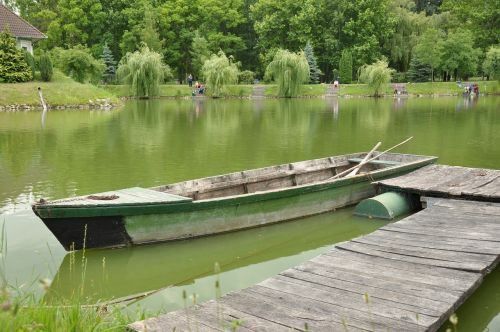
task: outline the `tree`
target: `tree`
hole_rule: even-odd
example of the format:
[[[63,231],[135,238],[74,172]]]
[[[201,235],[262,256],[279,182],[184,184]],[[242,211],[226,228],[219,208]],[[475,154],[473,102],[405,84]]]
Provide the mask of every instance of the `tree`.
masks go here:
[[[217,55],[213,54],[204,64],[202,68],[203,76],[206,81],[207,88],[212,96],[219,97],[224,92],[226,84],[233,84],[237,82],[238,78],[238,73],[239,71],[237,65],[229,58],[225,55],[223,51],[219,51]]]
[[[62,50],[60,55],[59,64],[64,73],[70,76],[78,82],[92,81],[96,81],[100,79],[105,68],[104,63],[95,59],[87,48],[82,46],[77,46],[67,50]]]
[[[352,54],[350,50],[346,49],[342,50],[342,55],[339,64],[340,78],[340,82],[346,84],[348,84],[352,82],[352,73],[353,67],[352,69],[353,64],[352,63]]]
[[[365,65],[361,67],[360,72],[360,80],[368,85],[372,89],[374,97],[380,96],[380,92],[383,84],[389,83],[391,80],[391,75],[394,70],[388,67],[387,61],[383,60],[379,60],[371,65]]]
[[[439,45],[443,38],[442,33],[438,30],[434,28],[428,28],[423,34],[420,38],[414,50],[414,57],[417,57],[420,64],[426,65],[430,67],[431,73],[431,80],[434,81],[434,71],[440,64],[441,60],[440,55],[441,51]]]
[[[411,58],[410,67],[407,73],[408,78],[412,82],[425,82],[429,81],[432,76],[432,68],[427,64],[422,61],[419,57],[415,55]]]
[[[158,53],[151,50],[144,44],[141,49],[133,53],[127,53],[125,57],[120,62],[117,73],[119,78],[128,85],[133,96],[147,98],[159,95],[159,85],[164,79],[166,68],[162,61],[162,56]]]
[[[53,75],[53,65],[50,57],[48,53],[47,52],[43,52],[40,57],[38,61],[39,71],[40,69],[41,79],[46,82],[47,82],[51,80]]]
[[[292,53],[287,50],[279,49],[276,53],[272,62],[266,67],[266,75],[273,78],[277,81],[278,89],[278,95],[282,97],[293,97],[297,96],[301,85],[309,80],[309,66],[306,58],[303,52],[297,53]]]
[[[10,83],[21,82],[25,82],[31,80],[32,76],[32,73],[30,68],[26,62],[22,51],[16,47],[16,42],[9,32],[5,31],[0,32],[0,82]]]
[[[485,60],[483,64],[483,70],[486,75],[491,79],[495,79],[500,81],[500,45],[495,46],[491,46],[487,53]]]
[[[205,61],[209,59],[211,54],[209,48],[208,43],[206,39],[200,35],[199,31],[195,31],[195,34],[192,41],[191,46],[190,55],[191,53],[191,62],[193,71],[196,77],[197,76],[201,75],[201,69]]]
[[[304,54],[307,60],[309,67],[309,74],[310,78],[309,82],[313,84],[318,84],[320,81],[320,75],[322,74],[317,65],[316,57],[315,57],[313,48],[310,42],[308,41],[304,50]]]
[[[479,50],[473,47],[474,42],[472,32],[465,30],[462,31],[450,32],[445,40],[442,40],[438,47],[440,51],[440,68],[448,73],[448,77],[453,74],[454,78],[456,79],[460,78],[467,79],[470,75],[475,73],[477,68],[480,52]]]
[[[102,62],[104,63],[105,67],[102,78],[105,83],[109,83],[113,81],[115,79],[116,71],[116,61],[115,61],[112,53],[106,42],[103,47],[103,51],[101,57]]]
[[[160,36],[157,30],[156,18],[152,8],[149,4],[145,9],[145,13],[143,26],[141,31],[140,36],[141,41],[145,43],[149,48],[149,49],[158,53],[163,53],[163,47],[164,41],[160,39]]]

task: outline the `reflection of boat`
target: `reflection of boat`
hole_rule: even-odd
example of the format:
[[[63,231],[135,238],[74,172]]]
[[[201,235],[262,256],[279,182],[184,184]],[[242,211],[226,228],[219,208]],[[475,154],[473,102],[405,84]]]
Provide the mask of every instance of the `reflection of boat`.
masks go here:
[[[132,188],[104,193],[46,202],[42,201],[33,205],[34,211],[67,250],[100,247],[114,247],[189,238],[253,227],[330,211],[340,207],[354,204],[374,194],[370,181],[402,174],[433,162],[437,157],[432,157],[389,153],[384,155],[384,160],[374,160],[361,167],[361,174],[350,177],[338,178],[333,177],[359,163],[367,153],[357,153],[348,155],[317,159],[250,170],[177,183],[149,189],[141,188]]]
[[[247,266],[295,255],[349,239],[360,234],[371,231],[380,226],[381,222],[362,218],[351,217],[351,209],[309,218],[307,222],[297,221],[239,232],[183,241],[111,250],[93,250],[68,253],[60,265],[45,299],[70,299],[74,296],[78,296],[87,303],[94,303],[99,300],[131,298],[135,295],[147,293],[170,286],[190,284],[195,279],[214,274],[214,263],[219,262],[221,272],[231,271]],[[83,265],[82,254],[86,259]]]

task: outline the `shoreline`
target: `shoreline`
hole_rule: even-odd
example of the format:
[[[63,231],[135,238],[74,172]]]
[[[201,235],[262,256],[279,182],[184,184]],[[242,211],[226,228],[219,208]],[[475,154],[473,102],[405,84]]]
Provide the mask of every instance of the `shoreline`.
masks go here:
[[[98,99],[94,102],[90,102],[85,104],[75,104],[47,105],[49,110],[100,110],[107,111],[115,109],[121,105],[123,101],[136,100],[218,100],[260,100],[283,99],[289,100],[298,99],[340,99],[367,98],[371,99],[380,98],[406,99],[415,98],[433,98],[456,97],[466,97],[462,96],[458,93],[437,93],[433,94],[407,94],[403,95],[385,94],[377,97],[369,95],[348,94],[335,96],[321,95],[304,95],[291,98],[272,96],[228,96],[215,98],[208,96],[160,96],[148,98],[142,98],[127,96],[118,97],[120,103],[113,102],[109,99]],[[14,112],[37,111],[42,111],[42,106],[39,104],[13,104],[9,105],[0,105],[0,112]],[[480,94],[479,97],[500,96],[500,92],[493,92]]]

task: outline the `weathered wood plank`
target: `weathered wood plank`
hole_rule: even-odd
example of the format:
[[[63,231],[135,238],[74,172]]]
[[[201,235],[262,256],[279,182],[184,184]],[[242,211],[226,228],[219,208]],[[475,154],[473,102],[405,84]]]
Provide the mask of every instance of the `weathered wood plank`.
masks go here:
[[[436,331],[450,313],[456,310],[479,285],[485,276],[500,260],[500,203],[477,203],[438,199],[430,199],[427,209],[393,224],[387,225],[372,233],[337,245],[332,250],[247,289],[224,296],[217,302],[211,301],[191,309],[167,314],[158,319],[135,323],[129,326],[139,331],[152,330],[187,330],[198,324],[196,328],[205,331],[228,330],[235,319],[241,322],[241,331],[384,331]],[[454,182],[449,175],[440,180],[449,187],[465,186],[463,182]],[[460,169],[462,175],[480,174],[466,169]],[[431,186],[429,182],[421,181],[420,185]]]

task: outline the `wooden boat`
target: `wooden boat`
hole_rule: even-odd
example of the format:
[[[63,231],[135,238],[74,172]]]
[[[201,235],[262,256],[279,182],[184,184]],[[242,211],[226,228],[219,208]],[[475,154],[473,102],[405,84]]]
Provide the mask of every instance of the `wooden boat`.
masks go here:
[[[32,206],[33,210],[67,250],[90,248],[117,247],[190,238],[254,227],[331,211],[341,207],[352,205],[375,194],[372,181],[400,175],[434,162],[438,157],[388,153],[363,165],[358,175],[341,178],[332,178],[337,174],[341,173],[362,161],[366,153],[351,154],[291,163],[193,180],[151,188],[131,188],[84,196],[51,201],[41,200]]]

